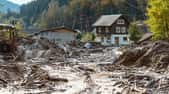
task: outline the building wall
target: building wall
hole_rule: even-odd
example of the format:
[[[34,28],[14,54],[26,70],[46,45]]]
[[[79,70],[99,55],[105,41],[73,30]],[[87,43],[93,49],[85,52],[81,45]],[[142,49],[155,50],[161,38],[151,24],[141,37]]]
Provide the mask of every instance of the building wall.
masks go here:
[[[111,38],[105,37],[107,36],[103,36],[101,37],[102,36],[97,36],[96,38],[96,42],[101,42],[101,44],[106,46],[107,45],[111,45],[118,46],[129,45],[129,35],[127,34],[122,34],[124,35],[120,34],[113,34],[109,37]],[[119,43],[118,45],[117,45],[115,41],[115,38],[118,37],[119,41],[118,39]],[[128,40],[124,40],[124,37],[128,38],[126,39]]]
[[[94,27],[96,28],[96,36],[97,34],[96,40],[97,42],[101,42],[102,45],[113,45],[118,46],[125,45],[129,45],[128,29],[129,23],[124,17],[120,17],[115,23],[110,26],[104,27],[106,26],[98,26]],[[123,23],[119,23],[119,20],[123,20]],[[118,37],[118,43],[117,45],[116,40]],[[126,38],[124,41],[124,37],[126,37]]]
[[[119,34],[120,35],[112,35],[111,38],[111,44],[116,45],[115,40],[116,37],[120,38],[119,39],[119,46],[124,45],[129,45],[129,38],[128,34],[123,35]],[[124,40],[124,37],[128,38],[126,39],[128,40]]]
[[[102,42],[102,40],[100,36],[96,36],[95,41],[98,42]]]
[[[53,42],[67,42],[74,41],[76,38],[76,33],[72,32],[53,32],[47,31],[49,32],[42,32],[40,35],[40,37],[43,37],[48,39]]]

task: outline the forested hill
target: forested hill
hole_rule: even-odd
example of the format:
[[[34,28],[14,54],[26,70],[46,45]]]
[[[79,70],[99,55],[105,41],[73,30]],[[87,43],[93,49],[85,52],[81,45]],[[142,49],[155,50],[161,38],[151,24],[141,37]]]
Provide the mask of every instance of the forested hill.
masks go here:
[[[7,13],[9,11],[13,11],[19,13],[20,9],[20,6],[7,0],[0,0],[0,12],[5,13]]]
[[[21,16],[23,19],[25,23],[26,21],[27,26],[32,26],[42,28],[46,28],[60,26],[64,25],[69,27],[86,30],[91,30],[91,24],[99,17],[104,14],[118,14],[120,13],[125,15],[129,17],[129,20],[135,19],[139,19],[141,20],[145,19],[145,13],[146,1],[148,0],[36,0],[28,4],[21,6]]]

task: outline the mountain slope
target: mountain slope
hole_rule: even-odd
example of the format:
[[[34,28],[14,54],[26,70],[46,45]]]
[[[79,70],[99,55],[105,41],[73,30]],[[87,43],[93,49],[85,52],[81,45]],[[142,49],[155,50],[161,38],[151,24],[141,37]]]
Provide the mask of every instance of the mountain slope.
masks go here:
[[[0,0],[0,5],[1,3],[0,10],[1,12],[5,13],[9,10],[16,12],[20,12],[20,6],[7,0]]]

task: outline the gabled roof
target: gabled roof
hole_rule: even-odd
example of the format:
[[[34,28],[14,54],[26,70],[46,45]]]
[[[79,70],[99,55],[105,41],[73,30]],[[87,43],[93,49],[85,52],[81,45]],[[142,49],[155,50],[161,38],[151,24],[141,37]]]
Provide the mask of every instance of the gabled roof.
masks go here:
[[[48,29],[40,31],[41,32],[57,32],[64,29],[65,30],[72,32],[77,33],[75,30],[67,27],[61,26],[63,27],[59,27]]]
[[[110,26],[114,23],[115,23],[118,18],[122,16],[122,14],[117,14],[115,15],[104,15],[99,18],[93,25],[94,26]]]
[[[151,33],[145,33],[138,42],[139,43],[144,42],[142,41],[150,40],[148,39],[152,38],[153,34]]]
[[[77,31],[68,27],[60,26],[62,27],[57,27],[43,30],[39,31],[29,35],[29,37],[35,36],[40,34],[44,32],[58,32],[64,29],[65,30],[76,33],[79,33]]]
[[[14,28],[16,27],[14,25],[10,24],[6,24],[0,23],[0,27],[9,28],[15,29]]]

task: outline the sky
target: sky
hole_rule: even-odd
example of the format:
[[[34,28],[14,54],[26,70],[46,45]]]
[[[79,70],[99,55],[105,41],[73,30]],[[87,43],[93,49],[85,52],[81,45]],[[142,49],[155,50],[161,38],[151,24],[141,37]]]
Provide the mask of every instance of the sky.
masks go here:
[[[29,2],[33,0],[7,0],[17,4],[21,5]]]

